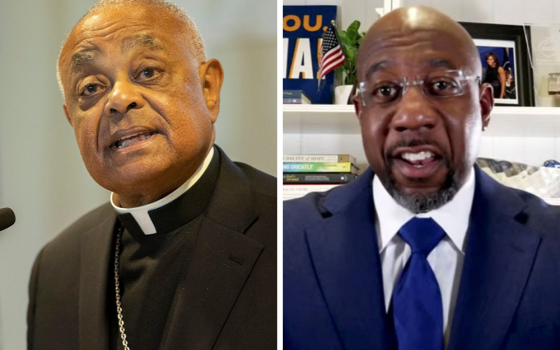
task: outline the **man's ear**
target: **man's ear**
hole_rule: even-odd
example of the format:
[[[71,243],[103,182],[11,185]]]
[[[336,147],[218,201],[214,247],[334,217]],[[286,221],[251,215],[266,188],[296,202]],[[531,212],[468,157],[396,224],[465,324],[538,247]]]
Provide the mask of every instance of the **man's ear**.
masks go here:
[[[491,85],[487,83],[483,83],[480,88],[480,96],[479,100],[481,109],[481,115],[482,119],[483,131],[489,125],[490,119],[490,115],[494,105],[493,89]]]
[[[69,115],[68,109],[66,105],[63,105],[64,112],[66,116],[66,118],[70,125],[72,126],[72,122]]]
[[[199,71],[199,75],[202,85],[204,98],[208,109],[212,118],[212,123],[216,122],[219,112],[220,92],[224,76],[224,73],[221,65],[219,61],[215,59],[212,59],[200,66]]]

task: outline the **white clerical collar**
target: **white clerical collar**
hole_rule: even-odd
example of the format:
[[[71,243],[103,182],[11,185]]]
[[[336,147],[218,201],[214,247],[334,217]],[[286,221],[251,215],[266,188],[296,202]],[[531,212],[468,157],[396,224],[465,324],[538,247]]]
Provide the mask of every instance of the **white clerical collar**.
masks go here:
[[[469,223],[475,188],[475,173],[472,167],[465,183],[459,190],[452,200],[441,207],[427,213],[415,214],[406,209],[397,203],[387,191],[377,176],[374,176],[373,183],[373,195],[375,208],[377,216],[378,228],[380,232],[377,232],[380,254],[398,232],[401,227],[413,217],[425,218],[430,217],[442,227],[457,249],[464,254],[464,242]]]
[[[197,182],[207,169],[214,155],[214,147],[212,147],[203,162],[195,172],[185,183],[168,195],[154,202],[142,206],[131,208],[121,208],[114,204],[112,192],[110,196],[110,201],[113,207],[118,213],[123,214],[129,213],[133,216],[139,226],[146,235],[158,233],[148,212],[151,210],[159,208],[171,202],[180,196],[192,187]]]

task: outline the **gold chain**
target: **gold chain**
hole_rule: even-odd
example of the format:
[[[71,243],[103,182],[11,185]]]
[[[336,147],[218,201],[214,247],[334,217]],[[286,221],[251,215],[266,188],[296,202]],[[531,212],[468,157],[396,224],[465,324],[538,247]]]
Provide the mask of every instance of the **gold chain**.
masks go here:
[[[122,342],[124,350],[130,350],[126,337],[122,312],[121,301],[120,289],[119,276],[119,267],[120,245],[121,239],[124,229],[123,225],[121,224],[118,230],[116,240],[114,273],[115,283],[116,301],[118,321],[119,329]]]

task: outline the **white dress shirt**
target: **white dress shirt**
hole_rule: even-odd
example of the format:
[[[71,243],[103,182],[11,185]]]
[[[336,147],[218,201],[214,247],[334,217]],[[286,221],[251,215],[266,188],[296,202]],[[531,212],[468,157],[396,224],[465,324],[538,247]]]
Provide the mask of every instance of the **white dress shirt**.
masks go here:
[[[469,224],[469,220],[475,189],[475,176],[472,167],[466,182],[450,202],[435,210],[421,214],[415,214],[401,206],[394,200],[381,183],[378,177],[374,175],[373,184],[373,196],[376,213],[376,223],[378,243],[380,250],[386,311],[388,312],[394,287],[411,254],[410,246],[397,235],[400,228],[413,217],[426,218],[430,217],[444,229],[446,235],[432,251],[427,259],[437,279],[441,293],[443,305],[443,321],[445,344],[448,342],[451,326],[463,264],[465,247],[465,238]]]
[[[203,162],[191,177],[181,186],[166,196],[154,202],[142,206],[131,208],[123,208],[116,205],[113,200],[113,192],[110,196],[110,201],[114,209],[119,213],[130,213],[134,218],[145,235],[155,234],[157,231],[148,212],[151,210],[159,208],[171,202],[180,196],[193,186],[203,174],[208,167],[212,159],[214,152],[214,147],[211,148]]]

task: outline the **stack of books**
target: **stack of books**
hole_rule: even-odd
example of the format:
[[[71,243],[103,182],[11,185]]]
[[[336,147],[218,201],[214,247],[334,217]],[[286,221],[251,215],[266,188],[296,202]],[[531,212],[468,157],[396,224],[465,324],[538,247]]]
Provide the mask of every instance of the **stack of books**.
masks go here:
[[[357,176],[358,170],[355,157],[347,154],[342,154],[338,155],[283,155],[283,199],[287,200],[301,197],[310,192],[322,192],[343,184],[353,181]]]
[[[283,104],[311,104],[311,102],[308,96],[301,90],[284,90],[283,93]]]

